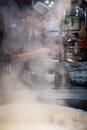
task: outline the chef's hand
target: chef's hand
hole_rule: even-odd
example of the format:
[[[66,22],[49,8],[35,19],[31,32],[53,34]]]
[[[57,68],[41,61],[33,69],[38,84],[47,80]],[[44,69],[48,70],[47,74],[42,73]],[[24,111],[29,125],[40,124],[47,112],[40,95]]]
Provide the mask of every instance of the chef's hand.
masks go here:
[[[43,57],[50,56],[50,49],[48,48],[41,48],[37,50],[37,53],[39,57]]]

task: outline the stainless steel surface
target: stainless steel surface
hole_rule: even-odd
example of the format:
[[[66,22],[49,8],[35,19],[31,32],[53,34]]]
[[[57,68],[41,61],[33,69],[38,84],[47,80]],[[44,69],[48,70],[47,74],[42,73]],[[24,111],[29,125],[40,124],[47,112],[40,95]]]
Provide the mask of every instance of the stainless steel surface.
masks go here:
[[[83,100],[87,100],[87,90],[65,90],[67,89],[63,90],[58,90],[52,89],[54,90],[37,90],[35,91],[39,94],[38,95],[39,98],[45,100],[43,99],[47,100],[45,99],[51,99],[49,100],[54,99],[76,99]]]

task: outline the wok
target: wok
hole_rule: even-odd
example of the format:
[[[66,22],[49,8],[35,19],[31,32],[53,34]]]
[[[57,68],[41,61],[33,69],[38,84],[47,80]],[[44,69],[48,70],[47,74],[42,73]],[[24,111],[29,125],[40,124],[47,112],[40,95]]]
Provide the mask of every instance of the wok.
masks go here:
[[[86,130],[87,128],[87,113],[83,111],[74,109],[67,107],[59,106],[55,105],[39,104],[38,103],[34,104],[29,104],[25,103],[27,104],[14,104],[4,105],[0,106],[0,130],[40,130],[38,129],[43,130]]]

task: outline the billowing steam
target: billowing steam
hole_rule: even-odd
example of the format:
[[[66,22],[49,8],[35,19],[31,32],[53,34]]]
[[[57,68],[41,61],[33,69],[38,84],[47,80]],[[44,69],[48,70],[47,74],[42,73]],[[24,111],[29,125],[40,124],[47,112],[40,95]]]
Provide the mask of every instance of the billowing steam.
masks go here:
[[[39,14],[35,11],[30,8],[19,9],[15,3],[13,3],[11,7],[3,7],[1,10],[2,13],[4,17],[5,29],[5,34],[3,42],[3,53],[8,56],[9,55],[22,53],[31,52],[41,48],[49,48],[51,53],[52,52],[55,51],[55,44],[57,41],[57,36],[53,37],[52,35],[52,37],[48,35],[48,30],[52,29],[55,30],[55,27],[59,32],[60,30],[60,25],[63,14],[66,9],[70,7],[70,1],[68,0],[63,1],[59,0],[61,1],[57,1],[55,5],[47,14],[43,16]],[[49,83],[49,82],[53,80],[54,76],[53,78],[48,72],[53,66],[52,57],[42,52],[42,53],[38,54],[41,56],[36,56],[36,58],[29,60],[31,61],[26,61],[25,63],[21,62],[20,64],[18,62],[17,64],[19,65],[14,64],[8,65],[4,65],[3,70],[4,70],[2,75],[1,73],[0,80],[1,88],[4,88],[6,94],[7,90],[10,94],[11,93],[15,90],[13,89],[18,89],[22,90],[26,88],[27,87],[28,89],[45,88],[45,89],[54,87],[53,84]],[[12,92],[8,90],[11,89],[12,89]],[[61,40],[57,42],[59,42],[62,40],[60,39]],[[61,79],[64,80],[64,78]],[[60,74],[62,73],[61,71]]]
[[[37,102],[37,100],[34,94],[21,80],[22,80],[21,76],[23,68],[22,64],[9,64],[11,65],[7,64],[9,65],[4,65],[2,69],[0,71],[0,104],[8,104],[12,103],[10,104],[17,103],[31,103],[29,102],[33,103]]]
[[[6,61],[2,62],[3,60],[0,63],[0,129],[5,130],[25,130],[23,129],[30,130],[40,130],[58,130],[56,129],[65,130],[72,130],[72,127],[79,129],[79,126],[77,121],[81,122],[78,117],[80,117],[79,113],[75,114],[77,117],[76,119],[72,113],[72,120],[70,114],[71,114],[69,110],[68,111],[68,121],[67,118],[66,110],[61,110],[59,107],[59,113],[55,107],[55,109],[51,108],[52,112],[49,111],[51,110],[47,107],[43,107],[44,105],[41,108],[41,103],[38,99],[37,93],[33,90],[38,89],[42,89],[42,88],[51,90],[54,86],[52,83],[53,77],[49,75],[49,71],[53,66],[54,65],[52,61],[52,54],[55,50],[55,44],[57,41],[62,44],[62,39],[57,39],[59,35],[60,37],[60,33],[54,37],[53,36],[53,35],[48,36],[48,31],[52,29],[55,30],[55,28],[59,32],[61,32],[60,26],[61,20],[63,16],[64,11],[69,7],[70,7],[70,0],[58,0],[55,5],[44,17],[36,12],[30,8],[19,9],[15,3],[14,3],[9,7],[10,6],[4,7],[1,10],[1,11],[4,17],[4,22],[5,34],[3,42],[3,52],[6,57],[7,57]],[[8,61],[8,56],[12,56],[14,54],[21,54],[30,52],[34,51],[40,49],[39,51],[39,55],[35,55],[34,53],[35,58],[31,58],[29,61],[17,63],[12,63]],[[61,86],[64,85],[65,81],[64,76],[64,71],[59,68],[59,74],[62,76],[61,81]],[[50,55],[46,52],[40,51],[45,49],[49,48],[51,53]],[[58,47],[58,51],[61,49],[59,45]],[[61,115],[63,111],[63,121]],[[84,128],[82,124],[81,129]],[[86,123],[86,120],[82,122]],[[13,104],[11,105],[6,105],[8,104]],[[48,91],[51,92],[53,91]]]

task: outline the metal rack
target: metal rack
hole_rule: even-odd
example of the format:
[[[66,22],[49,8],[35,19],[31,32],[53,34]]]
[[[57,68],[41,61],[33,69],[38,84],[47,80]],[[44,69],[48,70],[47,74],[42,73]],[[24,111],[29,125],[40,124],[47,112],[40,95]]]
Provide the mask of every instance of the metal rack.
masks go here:
[[[87,46],[85,47],[81,47],[78,42],[72,42],[74,43],[70,42],[72,43],[67,43],[66,47],[65,48],[65,52],[66,60],[70,59],[73,60],[86,60],[87,58]]]

